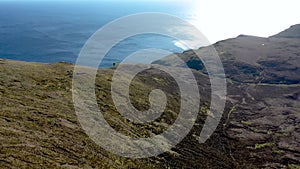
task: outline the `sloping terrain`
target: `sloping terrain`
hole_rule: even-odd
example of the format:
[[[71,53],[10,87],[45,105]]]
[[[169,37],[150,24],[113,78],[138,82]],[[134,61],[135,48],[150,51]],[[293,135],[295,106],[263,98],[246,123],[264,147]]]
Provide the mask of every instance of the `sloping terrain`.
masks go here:
[[[197,120],[193,128],[183,141],[170,151],[155,157],[140,159],[132,159],[119,157],[105,150],[94,143],[85,133],[79,123],[75,112],[72,97],[72,80],[74,65],[64,63],[48,64],[30,63],[0,59],[0,168],[292,168],[300,168],[300,115],[300,102],[299,67],[300,47],[299,39],[282,37],[261,38],[242,35],[236,38],[219,42],[214,45],[222,59],[227,77],[228,89],[226,108],[217,130],[205,144],[199,144],[198,138],[205,119],[212,113],[207,110],[210,104],[210,81],[201,62],[196,57],[194,52],[203,53],[208,52],[205,47],[195,51],[187,51],[182,54],[178,54],[192,69],[200,90],[201,104]],[[155,134],[159,134],[170,127],[176,119],[180,104],[179,89],[174,79],[169,75],[154,68],[150,68],[138,74],[131,83],[130,90],[130,98],[133,105],[140,110],[149,110],[149,103],[148,96],[151,90],[158,88],[165,92],[168,100],[167,107],[161,117],[153,122],[145,124],[133,123],[123,118],[116,109],[111,98],[111,80],[115,69],[99,69],[96,79],[95,89],[98,105],[108,123],[116,130],[121,133],[133,137],[150,137]],[[183,73],[177,75],[182,77],[187,69],[182,67],[171,55],[161,60],[156,62]]]
[[[47,64],[30,63],[6,60],[1,60],[0,69],[0,121],[0,140],[0,168],[169,168],[220,168],[234,168],[245,165],[242,159],[236,162],[228,153],[230,146],[224,139],[223,132],[216,133],[207,144],[199,144],[198,137],[202,125],[205,120],[209,97],[209,82],[206,77],[196,72],[198,81],[201,82],[203,103],[197,123],[191,133],[174,149],[157,157],[142,159],[134,159],[122,158],[108,152],[97,145],[85,134],[77,120],[72,99],[71,87],[73,66],[65,63]],[[98,104],[109,124],[122,133],[132,137],[146,137],[162,132],[176,120],[179,104],[176,83],[167,75],[151,69],[141,74],[133,81],[130,93],[133,105],[142,110],[149,109],[148,94],[154,86],[166,92],[169,99],[167,108],[161,118],[152,123],[144,125],[131,123],[120,116],[112,102],[110,92],[110,85],[113,69],[100,69],[95,86]]]
[[[217,51],[222,61],[227,77],[235,81],[243,83],[260,83],[283,84],[295,84],[300,83],[300,39],[298,38],[299,32],[299,25],[296,25],[285,31],[284,32],[269,38],[264,38],[251,36],[241,35],[239,37],[218,42],[213,45]],[[202,63],[195,53],[202,55],[209,55],[209,47],[204,47],[197,50],[193,50],[187,51],[181,54],[176,54],[176,56],[180,57],[188,66],[197,70],[203,70],[204,68]],[[170,66],[177,66],[184,67],[181,62],[176,62],[174,54],[152,63]],[[287,38],[280,34],[291,34],[297,32],[294,38]]]
[[[226,135],[237,142],[237,146],[233,148],[233,154],[248,154],[248,160],[258,162],[264,163],[263,167],[281,168],[280,164],[287,165],[291,163],[298,164],[298,169],[300,164],[299,138],[300,110],[299,112],[300,62],[300,41],[299,37],[300,33],[300,25],[296,25],[276,35],[268,38],[241,35],[236,38],[221,41],[213,45],[218,53],[223,63],[227,78],[228,86],[228,95],[227,100],[234,105],[233,111],[228,114],[225,126]],[[171,55],[159,60],[153,63],[168,66],[187,67],[206,73],[205,67],[196,54],[206,56],[211,47],[204,47],[197,50],[192,50],[179,54]],[[175,57],[178,57],[183,60],[185,64],[180,63]],[[242,143],[246,145],[239,146]]]
[[[0,69],[0,94],[1,99],[0,118],[1,122],[0,127],[1,142],[0,147],[0,165],[4,168],[114,168],[242,168],[296,167],[300,163],[299,152],[299,101],[300,85],[242,85],[234,83],[229,84],[228,101],[223,118],[220,123],[218,128],[211,138],[204,144],[199,144],[198,137],[207,114],[207,108],[209,104],[210,86],[208,77],[196,71],[194,73],[199,85],[202,102],[198,118],[194,127],[186,138],[171,151],[155,157],[143,159],[131,159],[119,157],[106,151],[91,141],[79,125],[73,106],[71,91],[71,83],[73,66],[65,63],[47,64],[29,63],[5,60],[1,60]],[[154,69],[150,69],[138,75],[132,84],[130,93],[133,105],[142,110],[149,108],[148,93],[154,88],[159,88],[167,93],[169,102],[164,114],[155,122],[144,125],[132,123],[120,116],[112,102],[110,94],[110,83],[113,69],[100,69],[97,77],[95,86],[98,104],[109,124],[122,133],[132,137],[146,137],[160,133],[173,123],[177,116],[178,106],[178,89],[174,80],[166,74]],[[180,71],[186,70],[179,67]]]
[[[235,88],[229,88],[228,98],[234,106],[234,111],[228,115],[228,121],[226,124],[226,130],[227,136],[239,143],[245,144],[239,148],[233,148],[239,151],[233,154],[248,154],[249,161],[262,162],[264,167],[282,168],[281,164],[298,164],[299,168],[300,160],[300,143],[299,139],[300,133],[300,108],[299,99],[300,85],[293,85],[247,84],[235,84]],[[241,150],[244,153],[240,153]]]
[[[281,32],[276,35],[275,35],[271,37],[278,38],[300,38],[300,24],[296,24],[298,25],[294,25],[287,29]]]

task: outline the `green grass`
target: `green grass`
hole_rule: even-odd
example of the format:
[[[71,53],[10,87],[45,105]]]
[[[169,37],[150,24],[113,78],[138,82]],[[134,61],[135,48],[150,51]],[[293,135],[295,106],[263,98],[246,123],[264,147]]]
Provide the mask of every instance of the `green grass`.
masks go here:
[[[227,146],[231,146],[225,139],[222,126],[214,134],[205,144],[200,144],[196,138],[199,134],[204,122],[208,115],[213,116],[208,107],[209,101],[205,96],[200,99],[202,103],[196,124],[187,137],[171,151],[155,157],[140,159],[131,159],[120,157],[105,150],[96,144],[85,134],[78,121],[74,108],[71,89],[73,65],[61,63],[53,64],[41,64],[7,61],[0,66],[0,168],[70,168],[74,167],[85,168],[181,168],[225,168],[235,168],[248,162],[238,157],[232,158]],[[166,108],[161,117],[152,122],[145,124],[135,123],[125,119],[116,109],[110,94],[113,69],[100,69],[96,77],[95,92],[99,108],[107,122],[116,130],[121,133],[134,138],[141,137],[150,137],[155,134],[159,134],[168,129],[176,120],[180,107],[179,88],[171,77],[160,72],[154,74],[147,72],[138,75],[132,82],[130,88],[130,95],[131,103],[138,109],[142,111],[150,108],[148,94],[154,89],[160,89],[165,92],[168,100]],[[227,125],[231,119],[232,113],[237,109],[233,105],[224,119]],[[261,149],[272,146],[272,143],[254,144],[253,149]],[[242,121],[241,122],[250,126],[250,122]]]
[[[251,125],[253,123],[249,121],[245,121],[243,120],[242,119],[241,124],[246,125]]]
[[[288,164],[288,169],[300,169],[300,165],[292,164]]]
[[[255,144],[252,148],[251,146],[247,148],[251,149],[256,150],[265,148],[274,146],[275,144],[271,142],[266,142],[268,143],[259,143]]]

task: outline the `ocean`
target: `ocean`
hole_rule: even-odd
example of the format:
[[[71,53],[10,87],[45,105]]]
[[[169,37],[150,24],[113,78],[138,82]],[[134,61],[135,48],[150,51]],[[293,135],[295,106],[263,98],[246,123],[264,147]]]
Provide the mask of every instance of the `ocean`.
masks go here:
[[[171,1],[164,2],[136,1],[56,1],[27,1],[0,1],[0,58],[4,58],[16,60],[47,63],[62,62],[76,63],[76,60],[81,49],[85,43],[93,33],[108,23],[120,17],[133,14],[145,12],[158,12],[170,14],[184,19],[188,19],[188,7],[184,5],[172,3]],[[98,67],[110,67],[115,63],[119,63],[127,56],[135,52],[143,49],[156,48],[173,52],[181,52],[185,49],[177,45],[175,40],[169,37],[161,36],[153,34],[144,34],[131,37],[120,42],[109,51],[102,62]]]

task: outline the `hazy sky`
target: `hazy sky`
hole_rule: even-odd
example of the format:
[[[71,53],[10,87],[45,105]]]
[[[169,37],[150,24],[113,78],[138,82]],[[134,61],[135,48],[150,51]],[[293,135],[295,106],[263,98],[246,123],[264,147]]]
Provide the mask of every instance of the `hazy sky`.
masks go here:
[[[237,36],[240,34],[254,35],[258,36],[267,37],[276,34],[292,25],[300,23],[300,0],[187,0],[191,8],[191,20],[206,36],[211,42],[214,42],[220,40]],[[182,1],[174,0],[179,3]]]

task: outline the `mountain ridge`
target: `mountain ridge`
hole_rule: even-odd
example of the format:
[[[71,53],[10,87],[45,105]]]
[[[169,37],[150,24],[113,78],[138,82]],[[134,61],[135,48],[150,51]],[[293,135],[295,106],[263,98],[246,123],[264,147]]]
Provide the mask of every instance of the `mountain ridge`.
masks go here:
[[[210,46],[215,48],[219,55],[224,67],[227,77],[238,82],[261,83],[284,84],[296,84],[300,83],[300,60],[300,38],[278,38],[277,35],[267,38],[244,35],[238,36],[238,37],[220,41]],[[153,62],[153,64],[159,64],[167,66],[171,66],[188,67],[205,72],[203,64],[199,58],[195,55],[209,55],[208,51],[210,47],[202,47],[198,49],[186,51],[179,54],[174,54]],[[181,62],[175,62],[177,57],[181,58],[185,62],[184,66]],[[285,31],[289,33],[289,29]],[[300,27],[297,24],[296,28]]]
[[[297,25],[293,25],[289,28],[275,35],[274,35],[270,37],[277,38],[300,38],[300,24],[295,24]]]

